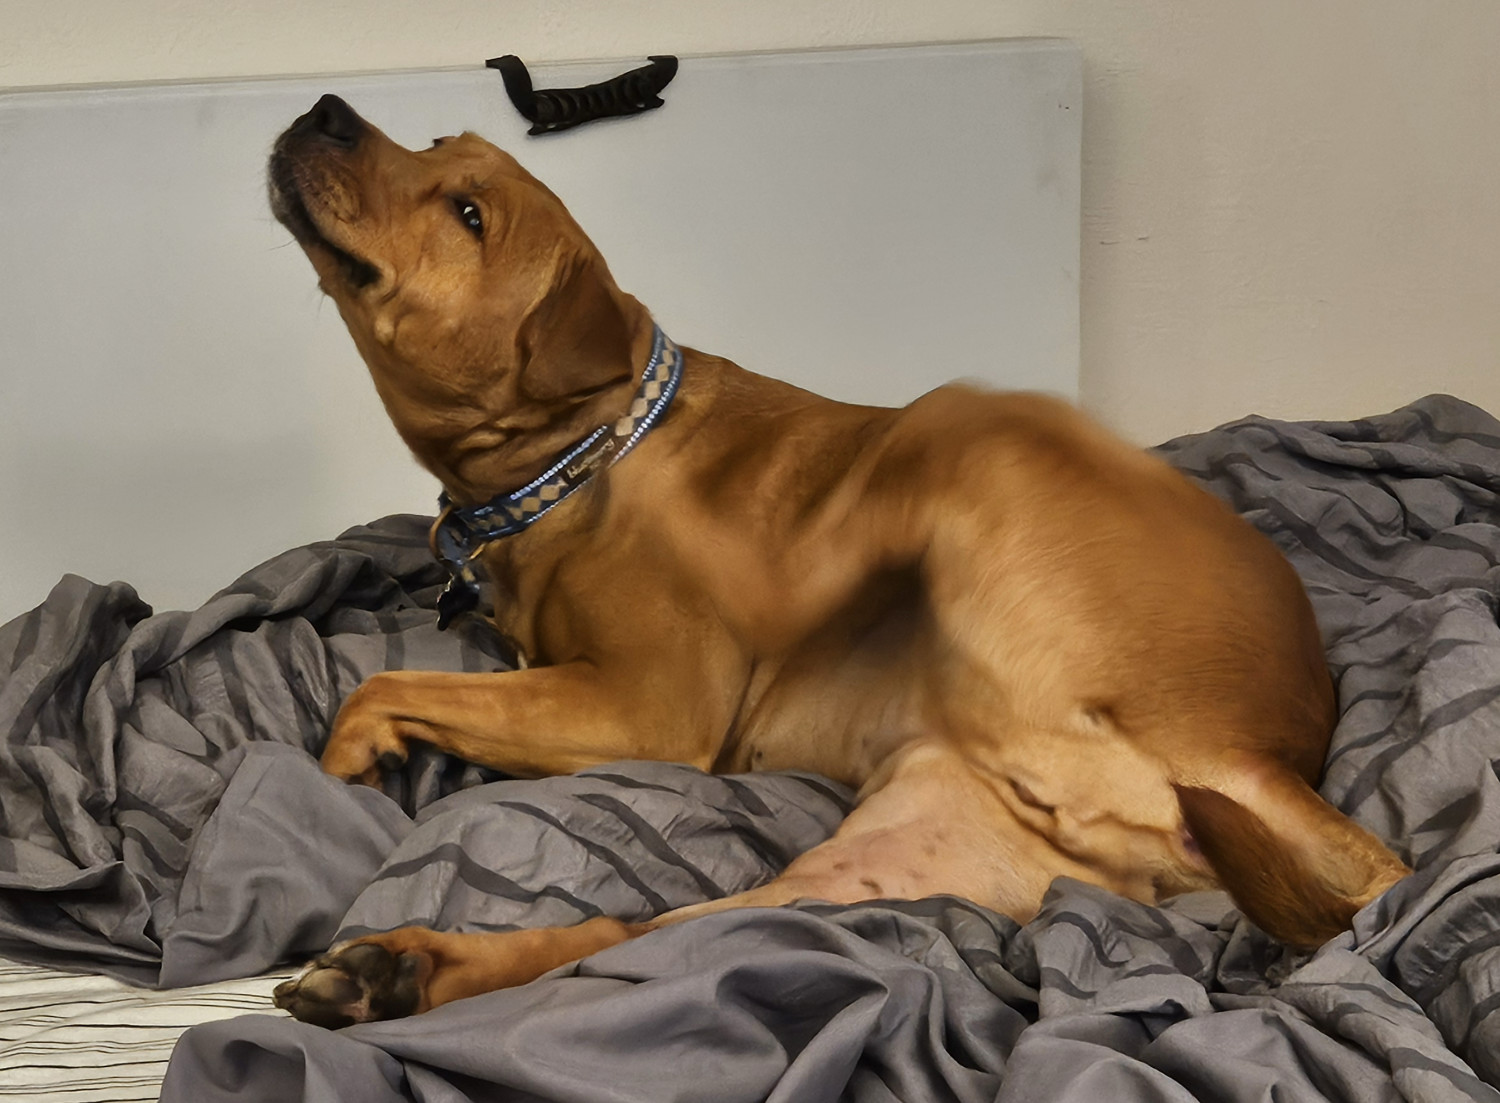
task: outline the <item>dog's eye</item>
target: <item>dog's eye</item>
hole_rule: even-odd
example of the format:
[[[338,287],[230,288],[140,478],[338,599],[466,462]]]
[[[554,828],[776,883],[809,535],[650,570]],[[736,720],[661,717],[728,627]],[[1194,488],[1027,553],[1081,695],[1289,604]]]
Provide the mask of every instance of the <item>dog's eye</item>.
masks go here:
[[[483,223],[481,214],[478,207],[470,201],[463,199],[455,199],[454,208],[460,221],[477,237],[483,236]]]

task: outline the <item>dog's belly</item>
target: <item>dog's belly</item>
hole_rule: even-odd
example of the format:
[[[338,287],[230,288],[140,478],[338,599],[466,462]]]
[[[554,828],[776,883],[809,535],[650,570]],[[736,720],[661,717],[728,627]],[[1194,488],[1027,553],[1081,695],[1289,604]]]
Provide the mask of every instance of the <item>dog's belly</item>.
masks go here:
[[[876,896],[915,898],[929,894],[936,883],[1025,923],[1036,914],[1048,887],[1058,876],[1082,880],[1150,904],[1180,892],[1217,885],[1209,870],[1171,825],[1176,817],[1168,812],[1163,830],[1125,821],[1127,805],[1107,812],[1084,804],[1057,807],[1041,818],[1019,800],[1008,780],[978,767],[958,747],[944,740],[920,739],[902,746],[886,761],[840,833],[841,845],[829,852],[812,851],[788,872],[813,877],[823,898],[853,901]]]

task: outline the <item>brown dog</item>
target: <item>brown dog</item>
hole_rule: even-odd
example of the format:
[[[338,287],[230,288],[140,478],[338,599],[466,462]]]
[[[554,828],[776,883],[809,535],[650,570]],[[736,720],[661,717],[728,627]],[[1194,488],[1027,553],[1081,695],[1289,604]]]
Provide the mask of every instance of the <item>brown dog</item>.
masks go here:
[[[565,928],[487,935],[403,929],[337,946],[276,992],[278,1005],[329,1026],[400,1015],[533,978],[560,964],[691,915],[737,906],[957,894],[1026,921],[1055,876],[1081,878],[1144,902],[1223,883],[1252,920],[1286,942],[1314,946],[1347,926],[1353,913],[1409,871],[1378,842],[1314,793],[1336,710],[1311,608],[1295,574],[1269,541],[1158,460],[1118,441],[1058,400],[947,386],[900,410],[841,405],[659,339],[648,311],[616,287],[602,259],[557,198],[501,151],[468,133],[414,153],[395,144],[330,95],[281,136],[271,162],[273,208],[304,248],[347,324],[399,433],[454,503],[433,532],[464,593],[476,552],[497,589],[495,621],[529,660],[525,671],[480,675],[400,671],[373,676],[343,706],[321,761],[331,774],[371,784],[417,740],[514,775],[540,777],[625,758],[671,759],[716,771],[806,768],[860,787],[860,803],[836,834],[761,888],[631,925],[608,917]],[[501,539],[505,510],[485,503],[541,477],[515,511],[541,520]]]

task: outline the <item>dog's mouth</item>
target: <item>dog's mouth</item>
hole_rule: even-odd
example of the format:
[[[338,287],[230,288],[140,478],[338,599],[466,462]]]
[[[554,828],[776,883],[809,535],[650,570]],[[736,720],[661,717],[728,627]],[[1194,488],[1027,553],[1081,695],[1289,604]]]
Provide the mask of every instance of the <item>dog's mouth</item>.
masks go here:
[[[380,272],[372,263],[329,239],[312,215],[304,198],[296,162],[285,150],[278,148],[271,161],[269,177],[272,212],[279,222],[289,230],[304,250],[321,252],[334,261],[341,279],[357,291],[379,282]]]

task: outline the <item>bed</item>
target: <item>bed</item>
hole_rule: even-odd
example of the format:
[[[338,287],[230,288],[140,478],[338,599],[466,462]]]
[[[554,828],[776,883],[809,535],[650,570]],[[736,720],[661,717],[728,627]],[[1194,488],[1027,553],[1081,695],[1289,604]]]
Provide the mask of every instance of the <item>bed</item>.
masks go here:
[[[157,1100],[171,1053],[181,1033],[191,1025],[264,1009],[274,985],[291,973],[285,969],[268,975],[173,989],[144,989],[104,975],[64,971],[0,959],[0,1097],[9,1100],[58,1100],[76,1103],[122,1103]]]
[[[835,828],[852,795],[806,773],[716,778],[673,764],[622,763],[545,781],[506,780],[428,751],[379,791],[331,783],[314,758],[340,700],[368,673],[397,667],[505,670],[511,657],[479,621],[439,635],[430,614],[443,577],[425,549],[425,518],[396,515],[269,559],[194,611],[151,614],[128,586],[65,577],[39,607],[0,628],[0,954],[14,963],[0,977],[0,1097],[85,1099],[152,1098],[168,1038],[184,1026],[161,1085],[163,1100],[1037,1100],[1500,1100],[1500,422],[1458,399],[1434,395],[1391,413],[1348,423],[1284,423],[1254,417],[1162,446],[1161,454],[1270,534],[1299,570],[1316,605],[1343,711],[1322,787],[1326,797],[1396,845],[1417,872],[1358,915],[1354,930],[1310,955],[1288,952],[1245,923],[1222,893],[1193,894],[1152,909],[1075,882],[1056,882],[1039,917],[1023,926],[959,898],[747,910],[704,917],[613,948],[523,987],[453,1003],[417,1018],[326,1032],[273,1011],[266,994],[287,965],[342,936],[414,922],[479,930],[572,921],[603,912],[633,918],[759,882]]]

